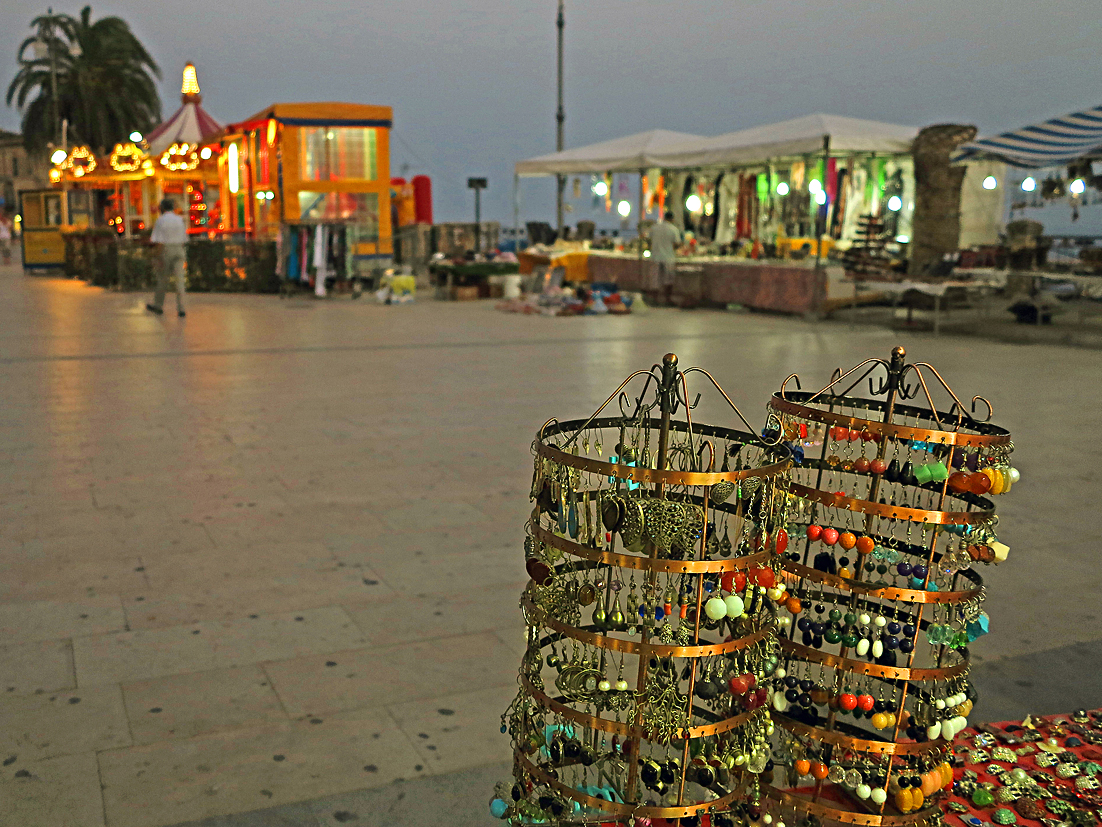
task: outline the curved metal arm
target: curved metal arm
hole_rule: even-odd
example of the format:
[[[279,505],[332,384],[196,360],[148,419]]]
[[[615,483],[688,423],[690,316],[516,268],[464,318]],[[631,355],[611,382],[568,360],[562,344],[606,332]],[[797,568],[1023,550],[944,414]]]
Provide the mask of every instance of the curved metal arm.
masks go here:
[[[649,370],[638,370],[629,375],[621,384],[590,417],[585,422],[562,447],[566,449],[585,429],[608,405],[636,376],[643,375],[649,375],[654,368],[653,367]],[[547,427],[546,423],[540,431],[540,438],[542,442],[543,430]]]
[[[741,421],[751,435],[756,435],[757,433],[753,426],[748,422],[740,410],[710,373],[705,369],[697,367],[692,367],[683,372],[686,374],[693,372],[699,372],[705,375],[709,379]],[[758,436],[757,439],[760,443],[769,446],[774,446],[780,443],[781,434],[778,434],[778,438],[773,441],[767,441],[762,437]]]

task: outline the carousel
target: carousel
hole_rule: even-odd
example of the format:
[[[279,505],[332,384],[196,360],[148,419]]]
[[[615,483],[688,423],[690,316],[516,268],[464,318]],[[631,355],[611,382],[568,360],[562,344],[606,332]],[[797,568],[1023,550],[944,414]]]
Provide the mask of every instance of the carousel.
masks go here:
[[[159,202],[165,197],[172,197],[187,214],[189,232],[193,234],[213,233],[224,229],[219,203],[218,159],[221,149],[216,138],[224,127],[201,106],[202,99],[194,65],[188,62],[183,71],[180,108],[147,136],[132,133],[128,142],[116,144],[110,153],[96,155],[90,147],[80,145],[55,153],[49,179],[53,187],[68,191],[68,197],[61,199],[68,212],[62,224],[76,229],[107,225],[127,237],[151,227]]]

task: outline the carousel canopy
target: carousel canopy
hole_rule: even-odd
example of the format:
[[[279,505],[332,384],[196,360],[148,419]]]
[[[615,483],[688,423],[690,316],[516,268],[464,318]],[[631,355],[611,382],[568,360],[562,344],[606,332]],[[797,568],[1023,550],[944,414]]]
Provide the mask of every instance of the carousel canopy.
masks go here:
[[[518,175],[531,176],[616,171],[625,172],[660,166],[654,159],[658,155],[667,151],[672,147],[693,139],[704,140],[692,134],[662,130],[652,130],[611,140],[541,156],[516,163],[515,170]]]
[[[701,138],[671,147],[654,158],[654,165],[666,168],[685,168],[758,164],[774,159],[822,153],[825,138],[829,138],[830,152],[858,152],[900,154],[909,152],[919,128],[819,113],[781,122],[737,131],[710,138]]]
[[[1067,115],[992,137],[979,139],[962,145],[952,157],[953,162],[984,158],[1001,160],[1017,167],[1034,168],[1064,165],[1081,159],[1102,158],[1102,106]]]
[[[207,113],[201,106],[201,96],[194,65],[189,62],[184,69],[181,98],[183,103],[175,113],[146,136],[149,155],[158,156],[174,144],[186,143],[192,145],[200,145],[209,141],[223,129],[222,125]]]

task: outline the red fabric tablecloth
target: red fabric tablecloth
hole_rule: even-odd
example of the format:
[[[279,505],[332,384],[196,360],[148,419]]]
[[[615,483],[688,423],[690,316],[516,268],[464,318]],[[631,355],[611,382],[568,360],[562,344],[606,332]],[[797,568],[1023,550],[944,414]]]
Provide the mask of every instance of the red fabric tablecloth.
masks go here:
[[[997,760],[989,756],[994,747],[979,747],[988,753],[988,758],[972,763],[970,757],[976,737],[982,732],[972,728],[965,729],[955,740],[954,750],[962,764],[954,769],[954,781],[959,783],[968,769],[978,774],[978,783],[994,782],[993,794],[1003,786],[989,770],[994,765],[1010,770],[1020,766],[1032,775],[1039,773],[1047,777],[1041,785],[1051,792],[1064,791],[1064,798],[1076,809],[1089,813],[1093,825],[1102,820],[1102,794],[1098,791],[1076,790],[1076,778],[1062,779],[1057,776],[1054,767],[1040,767],[1036,762],[1037,757],[1045,752],[1039,746],[1045,744],[1074,754],[1078,762],[1093,762],[1102,765],[1102,746],[1090,743],[1089,738],[1095,737],[1102,742],[1102,709],[1088,713],[1088,724],[1073,722],[1069,713],[1032,719],[1036,733],[1042,736],[1041,740],[1007,743],[1006,739],[1020,739],[1032,730],[1022,728],[1022,722],[1004,722],[987,726],[981,731],[996,734],[995,745],[1017,750],[1030,746],[1036,750],[1026,755],[1015,755],[1015,761]],[[946,822],[953,827],[975,827],[977,818],[982,824],[995,825],[992,816],[997,809],[1005,808],[1014,812],[1017,824],[1023,827],[1050,827],[1069,818],[1055,815],[1044,806],[1044,800],[1037,801],[1046,821],[1027,818],[1017,811],[1014,803],[996,803],[983,807],[976,806],[970,797],[961,794],[955,783],[953,793],[945,803]],[[949,802],[961,803],[969,809],[964,813],[954,813]],[[1068,746],[1068,738],[1077,738],[1081,744]],[[1050,744],[1049,739],[1055,739],[1055,745]],[[1102,773],[1096,778],[1102,783]]]

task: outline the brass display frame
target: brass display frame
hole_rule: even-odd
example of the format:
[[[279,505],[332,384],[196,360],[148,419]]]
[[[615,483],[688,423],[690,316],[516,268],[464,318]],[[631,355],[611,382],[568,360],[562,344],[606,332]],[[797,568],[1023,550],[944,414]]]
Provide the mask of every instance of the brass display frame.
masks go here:
[[[621,723],[584,710],[585,703],[552,697],[522,670],[520,692],[531,702],[584,731],[606,733],[626,738],[620,757],[625,763],[627,782],[615,786],[625,803],[613,802],[577,790],[559,780],[518,744],[513,757],[519,771],[564,799],[609,815],[598,820],[628,821],[633,815],[673,819],[721,811],[742,798],[749,772],[731,769],[732,788],[718,798],[693,803],[686,788],[690,738],[720,737],[768,717],[768,703],[746,711],[737,705],[716,707],[724,717],[713,721],[696,700],[694,689],[702,659],[752,649],[775,639],[776,627],[770,622],[754,623],[750,633],[717,643],[703,640],[704,579],[755,568],[768,568],[779,577],[778,558],[767,549],[723,559],[704,559],[710,509],[741,516],[741,505],[710,503],[711,486],[757,479],[781,481],[793,462],[788,448],[759,437],[711,376],[697,368],[678,371],[676,355],[668,354],[660,365],[632,374],[588,420],[547,421],[531,446],[537,469],[537,483],[545,468],[600,475],[617,484],[654,486],[647,496],[701,505],[704,521],[696,550],[683,561],[659,556],[653,544],[645,544],[643,554],[615,550],[615,543],[577,542],[545,524],[544,513],[554,516],[560,506],[549,508],[538,498],[527,529],[538,558],[561,574],[579,570],[579,561],[592,568],[613,567],[644,573],[644,584],[650,584],[660,575],[684,575],[693,586],[688,621],[692,646],[670,645],[649,638],[647,624],[633,640],[603,631],[603,627],[564,622],[537,604],[539,593],[531,580],[520,602],[529,629],[546,629],[551,637],[529,638],[528,660],[542,664],[546,647],[565,639],[595,650],[638,658],[637,692],[645,683],[650,659],[681,658],[689,668],[686,725],[675,731],[681,754],[680,777],[668,788],[676,794],[677,806],[644,806],[637,760],[642,742],[657,734],[642,722],[637,704],[629,708],[628,719]],[[570,445],[587,429],[619,429],[622,441],[625,426],[638,427],[640,422],[660,433],[653,468],[593,459],[570,452]],[[702,372],[720,392],[746,427],[746,431],[693,423],[685,373]],[[651,381],[655,381],[662,417],[639,420],[624,413],[625,395],[621,395],[621,417],[597,418],[635,376],[647,374],[648,380],[636,403],[637,414]],[[737,470],[715,471],[715,446],[706,462],[702,454],[711,437],[762,450],[751,460],[743,450]],[[688,434],[691,453],[668,454],[686,468],[667,468],[669,433]],[[587,506],[595,491],[571,485],[572,502],[583,496]],[[597,820],[582,813],[562,819],[573,824]],[[770,497],[783,497],[782,485],[763,487]],[[759,593],[765,602],[764,588],[749,585],[747,595]],[[683,421],[671,418],[680,404],[686,410]],[[565,563],[544,551],[549,548],[568,557]],[[565,485],[565,473],[554,485]]]
[[[768,411],[780,418],[779,432],[784,439],[785,416],[873,436],[877,459],[883,459],[887,442],[910,439],[951,449],[1002,450],[1013,448],[1009,432],[967,415],[961,402],[931,365],[906,365],[903,347],[893,349],[890,361],[871,359],[844,373],[836,372],[829,385],[816,393],[785,391],[790,376],[768,403]],[[812,521],[818,505],[865,515],[865,534],[870,534],[873,517],[936,527],[925,554],[927,573],[920,589],[907,589],[877,585],[824,572],[805,565],[812,541],[806,538],[804,561],[784,560],[786,583],[810,581],[849,594],[851,606],[860,598],[888,600],[913,607],[914,642],[905,667],[888,666],[847,657],[844,643],[836,656],[781,636],[781,651],[790,657],[836,670],[832,695],[840,691],[844,674],[895,682],[902,690],[897,709],[902,711],[911,684],[948,680],[968,673],[967,651],[956,652],[957,662],[949,666],[911,668],[926,606],[963,604],[984,594],[982,578],[973,571],[963,575],[974,588],[927,591],[937,554],[935,545],[940,526],[985,524],[994,518],[995,504],[974,494],[962,499],[974,508],[967,512],[942,510],[950,495],[947,480],[924,489],[938,496],[938,509],[921,509],[875,502],[881,476],[827,466],[825,461],[829,434],[822,434],[822,456],[807,463],[822,476],[825,471],[839,471],[869,480],[868,498],[851,497],[790,481],[787,492],[812,504]],[[865,827],[911,827],[941,812],[936,802],[914,812],[888,813],[888,801],[879,806],[853,799],[851,808],[818,799],[824,782],[817,782],[807,789],[811,798],[769,785],[764,792],[776,801],[828,822]],[[830,710],[825,727],[807,725],[779,712],[774,715],[775,722],[788,732],[846,751],[886,756],[923,756],[952,748],[947,740],[901,741],[899,715],[889,740],[853,736],[835,730],[835,710]],[[922,372],[923,366],[932,372],[955,401],[952,414],[937,411]],[[885,394],[882,400],[848,396],[849,391],[880,366],[888,373],[878,389],[868,384],[873,395]],[[908,375],[916,376],[929,403],[928,410],[898,404],[900,400],[917,394],[917,388],[906,385]],[[845,415],[832,410],[837,405],[881,413],[882,421]],[[939,424],[938,428],[919,428],[891,421],[896,414]],[[869,364],[868,368],[840,394],[835,388]],[[973,408],[981,400],[992,413],[991,405],[981,397],[973,397]],[[938,661],[952,651],[943,646]],[[815,402],[831,410],[812,407]]]

